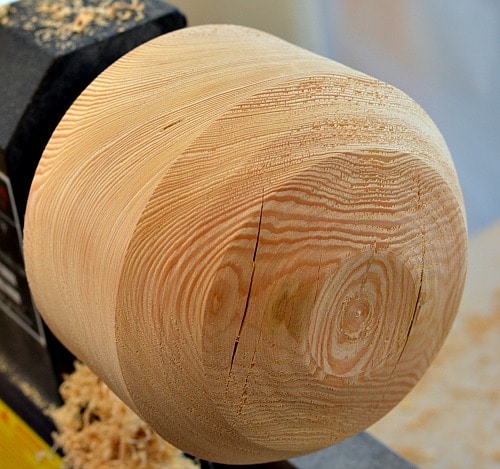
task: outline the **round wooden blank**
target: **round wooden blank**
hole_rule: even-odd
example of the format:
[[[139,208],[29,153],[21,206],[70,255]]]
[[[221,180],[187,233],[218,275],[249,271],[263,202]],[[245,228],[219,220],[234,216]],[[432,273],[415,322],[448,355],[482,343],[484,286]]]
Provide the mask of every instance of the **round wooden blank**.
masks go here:
[[[200,458],[227,463],[257,463],[296,456],[334,444],[365,429],[395,406],[419,380],[440,348],[450,328],[460,300],[466,269],[466,234],[463,201],[449,152],[438,130],[420,107],[397,89],[354,70],[301,49],[262,32],[235,26],[202,26],[177,31],[151,41],[127,54],[101,74],[73,104],[50,139],[33,181],[25,222],[25,257],[31,289],[43,317],[59,339],[105,381],[119,397],[174,445]]]

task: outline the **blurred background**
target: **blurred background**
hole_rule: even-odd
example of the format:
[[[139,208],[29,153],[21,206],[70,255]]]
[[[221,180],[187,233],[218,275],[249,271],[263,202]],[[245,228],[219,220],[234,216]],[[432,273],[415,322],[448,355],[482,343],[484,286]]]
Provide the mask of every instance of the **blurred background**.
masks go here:
[[[220,0],[208,2],[204,0],[172,0],[187,16],[190,25],[213,23],[236,23],[264,30],[305,48],[338,61],[389,83],[403,90],[421,105],[433,119],[444,136],[455,162],[465,199],[470,239],[468,276],[461,307],[453,328],[442,351],[422,381],[398,407],[369,430],[378,438],[422,468],[500,468],[500,460],[500,284],[500,3],[496,0],[311,0]]]

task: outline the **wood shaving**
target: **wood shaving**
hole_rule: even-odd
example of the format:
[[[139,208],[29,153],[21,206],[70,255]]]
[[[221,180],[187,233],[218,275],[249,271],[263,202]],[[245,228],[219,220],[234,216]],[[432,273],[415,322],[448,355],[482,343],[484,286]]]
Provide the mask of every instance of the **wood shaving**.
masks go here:
[[[75,35],[94,35],[97,28],[113,25],[119,25],[128,21],[138,22],[144,19],[144,13],[145,5],[139,0],[122,0],[118,1],[110,0],[25,0],[22,6],[30,6],[29,10],[37,13],[31,17],[18,12],[15,6],[0,9],[0,23],[9,26],[19,27],[26,31],[34,31],[35,37],[38,41],[43,43],[55,40],[61,42],[67,41]],[[123,27],[118,26],[118,30],[123,30]]]
[[[56,446],[64,451],[64,468],[81,469],[114,468],[129,469],[194,469],[199,467],[195,462],[184,456],[182,452],[162,439],[143,421],[135,414],[86,366],[77,362],[75,366],[75,372],[67,376],[59,389],[64,402],[63,406],[53,411],[52,416],[58,431],[53,436]]]

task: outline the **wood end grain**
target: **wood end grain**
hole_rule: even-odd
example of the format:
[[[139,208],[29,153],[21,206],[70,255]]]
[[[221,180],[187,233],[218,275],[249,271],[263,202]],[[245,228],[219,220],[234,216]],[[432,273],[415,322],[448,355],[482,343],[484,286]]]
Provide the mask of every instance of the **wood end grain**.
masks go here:
[[[98,77],[73,105],[58,127],[44,153],[32,187],[26,215],[25,249],[28,277],[38,307],[57,336],[166,439],[190,454],[224,463],[254,463],[288,458],[323,448],[362,431],[392,409],[420,379],[444,341],[457,310],[465,277],[466,236],[464,207],[452,161],[442,137],[427,115],[409,98],[391,86],[262,33],[240,27],[219,25],[190,28],[163,36],[130,52]]]

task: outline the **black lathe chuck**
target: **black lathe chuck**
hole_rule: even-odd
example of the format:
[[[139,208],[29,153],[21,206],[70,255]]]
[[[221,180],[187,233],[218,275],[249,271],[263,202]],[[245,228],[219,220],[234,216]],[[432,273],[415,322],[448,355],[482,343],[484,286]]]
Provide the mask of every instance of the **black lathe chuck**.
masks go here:
[[[38,391],[47,402],[58,402],[57,388],[60,374],[72,359],[45,327],[32,302],[25,275],[22,257],[22,226],[27,197],[35,170],[44,148],[57,124],[71,104],[89,83],[114,61],[135,47],[154,37],[185,26],[186,20],[179,11],[161,0],[145,0],[126,2],[83,0],[84,8],[77,10],[73,1],[67,0],[49,2],[22,0],[2,9],[0,24],[0,364],[0,378],[15,374],[14,382],[25,382]]]

